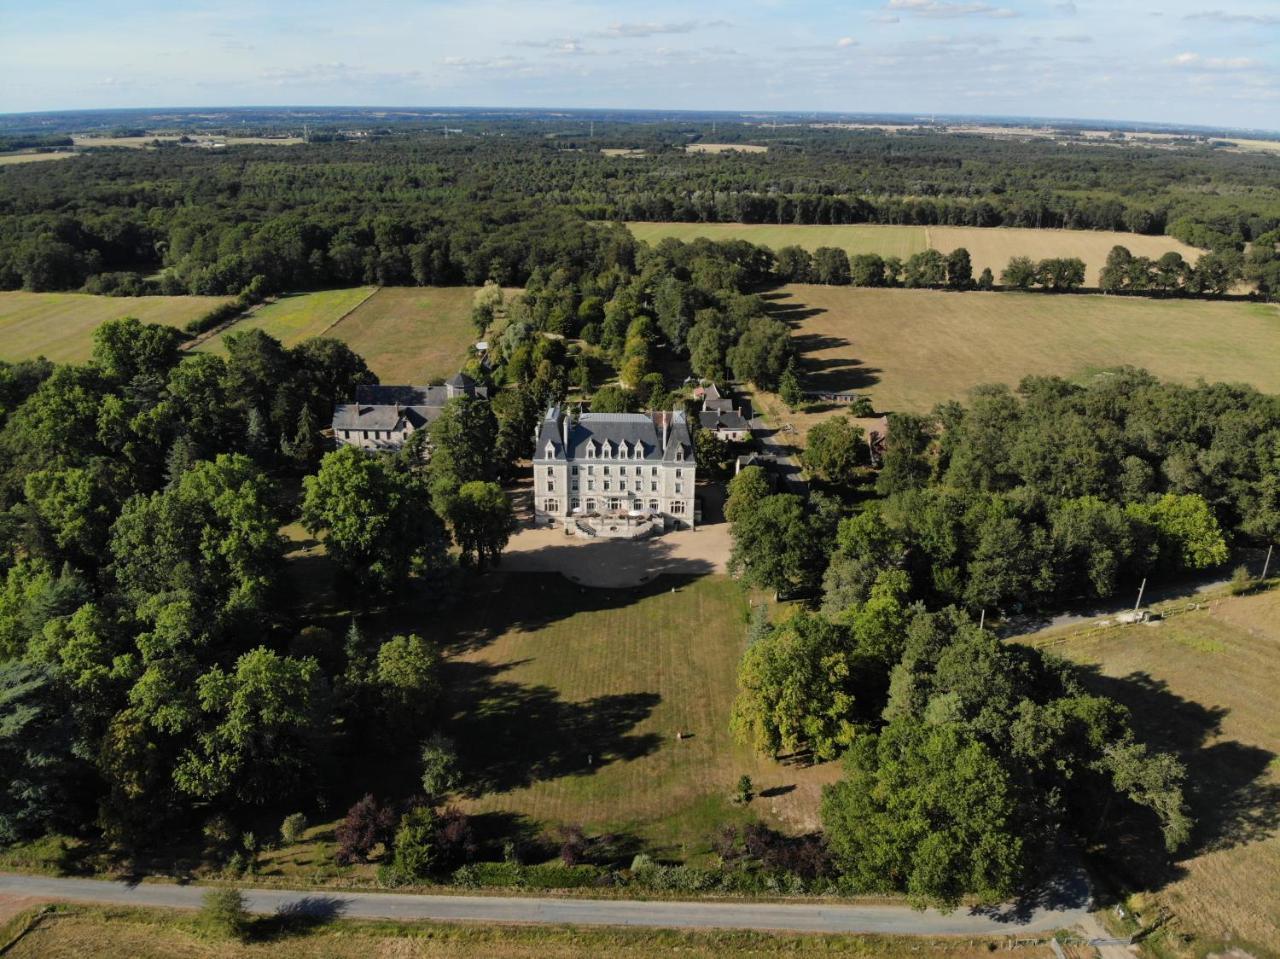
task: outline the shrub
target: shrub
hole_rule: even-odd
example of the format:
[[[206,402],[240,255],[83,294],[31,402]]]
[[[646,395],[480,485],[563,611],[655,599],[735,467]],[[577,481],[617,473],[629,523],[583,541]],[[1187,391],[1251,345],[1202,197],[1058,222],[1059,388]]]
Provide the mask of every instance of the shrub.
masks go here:
[[[744,774],[739,779],[736,787],[734,798],[735,803],[741,805],[745,805],[750,803],[754,797],[754,790],[753,783],[749,775]]]
[[[337,827],[336,836],[338,847],[335,858],[339,865],[348,865],[354,862],[365,862],[377,844],[389,844],[395,825],[395,815],[392,809],[379,803],[372,794],[367,794],[349,809],[343,822]]]
[[[283,843],[290,845],[297,843],[301,838],[303,833],[307,827],[307,819],[303,813],[297,812],[286,817],[282,823],[280,830],[280,835]]]
[[[440,821],[435,811],[428,806],[419,806],[412,809],[402,817],[393,839],[393,856],[389,872],[393,884],[405,884],[417,882],[427,878],[435,867],[439,858],[438,836]]]
[[[1233,572],[1230,583],[1230,593],[1237,596],[1250,592],[1256,583],[1250,574],[1247,566],[1242,564],[1236,567]]]
[[[456,789],[460,781],[457,752],[453,740],[438,733],[430,738],[422,747],[421,759],[423,771],[421,780],[423,789],[429,799],[437,801]]]
[[[221,936],[241,941],[247,936],[251,924],[243,893],[238,888],[212,889],[204,895],[200,917],[210,929]]]
[[[581,826],[573,825],[562,828],[561,832],[562,842],[559,854],[561,860],[565,866],[570,867],[577,865],[584,859],[587,849],[587,841]]]

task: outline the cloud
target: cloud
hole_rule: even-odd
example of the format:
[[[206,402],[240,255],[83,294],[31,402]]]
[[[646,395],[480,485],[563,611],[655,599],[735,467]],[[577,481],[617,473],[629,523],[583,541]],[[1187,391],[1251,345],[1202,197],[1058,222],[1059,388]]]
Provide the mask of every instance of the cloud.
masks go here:
[[[732,26],[727,20],[702,21],[696,20],[668,22],[613,23],[604,31],[594,34],[596,37],[617,39],[622,38],[628,39],[649,37],[658,35],[685,34],[701,29]]]
[[[1233,57],[1229,58],[1215,57],[1205,57],[1195,52],[1183,52],[1166,61],[1169,65],[1186,69],[1224,71],[1247,70],[1260,66],[1260,62],[1255,59],[1244,57]]]
[[[1018,17],[1018,13],[1012,9],[994,6],[985,2],[950,2],[950,0],[889,0],[886,9],[906,12],[920,17],[937,18],[983,17],[1006,18]]]
[[[1280,14],[1258,14],[1229,12],[1218,9],[1214,9],[1185,15],[1182,19],[1189,20],[1210,20],[1222,23],[1237,23],[1267,25],[1275,25],[1280,24]]]
[[[1073,43],[1093,43],[1093,37],[1087,34],[1081,33],[1074,33],[1070,34],[1057,35],[1054,39],[1060,42]]]
[[[1076,4],[1073,0],[1065,0],[1065,2],[1054,3],[1051,8],[1057,13],[1067,16],[1073,16],[1077,15],[1078,11]]]
[[[871,18],[874,22],[890,24],[900,22],[900,18],[892,14],[883,13]]]
[[[575,38],[569,37],[543,39],[541,40],[531,40],[513,41],[513,46],[546,50],[554,55],[570,56],[577,55],[586,55],[592,52],[585,48],[581,42]]]
[[[836,43],[837,48],[841,48],[842,49],[851,47],[856,45],[857,41],[851,37],[846,36],[839,39]]]
[[[368,86],[389,83],[422,82],[423,76],[420,70],[390,71],[373,71],[339,62],[318,63],[302,67],[274,67],[261,70],[258,74],[259,79],[274,86],[282,86],[294,84],[340,83],[353,85]]]

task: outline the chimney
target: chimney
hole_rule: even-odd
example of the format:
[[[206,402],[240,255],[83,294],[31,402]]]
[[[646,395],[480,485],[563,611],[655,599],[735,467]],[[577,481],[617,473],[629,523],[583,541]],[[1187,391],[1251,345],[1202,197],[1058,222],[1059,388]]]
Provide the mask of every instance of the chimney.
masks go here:
[[[570,416],[566,411],[563,421],[563,442],[566,460],[569,456],[569,446],[568,442],[569,434],[569,422]]]
[[[663,448],[662,446],[664,457],[666,452],[668,443],[668,427],[669,423],[667,414],[665,411],[661,414],[663,427]]]

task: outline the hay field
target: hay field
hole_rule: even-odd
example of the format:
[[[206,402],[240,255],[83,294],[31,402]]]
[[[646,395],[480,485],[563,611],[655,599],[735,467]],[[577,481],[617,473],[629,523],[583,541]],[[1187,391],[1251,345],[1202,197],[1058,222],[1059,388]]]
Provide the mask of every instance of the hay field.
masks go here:
[[[380,289],[328,334],[342,340],[363,357],[383,383],[404,383],[421,384],[441,381],[458,370],[466,358],[468,350],[478,338],[470,319],[475,290],[470,287],[406,287]]]
[[[79,135],[71,137],[76,147],[120,147],[141,149],[150,147],[154,141],[167,142],[177,142],[182,134],[149,134],[144,136],[130,137],[122,137]],[[206,133],[187,134],[196,142],[213,141],[224,143],[229,147],[239,145],[289,145],[300,144],[305,141],[299,137],[218,136]]]
[[[812,250],[824,245],[844,248],[850,256],[863,252],[905,258],[930,247],[945,253],[963,245],[971,254],[975,276],[984,268],[991,268],[997,279],[1013,255],[1025,255],[1037,260],[1049,257],[1078,257],[1086,263],[1088,285],[1098,286],[1101,269],[1111,248],[1117,244],[1127,246],[1133,254],[1156,258],[1172,249],[1194,263],[1202,252],[1170,237],[1101,231],[1044,230],[1024,228],[986,228],[857,224],[832,226],[711,223],[628,223],[636,238],[654,242],[670,235],[683,240],[706,236],[713,239],[744,239],[776,249],[793,244]]]
[[[286,346],[293,346],[305,339],[324,334],[344,316],[370,297],[376,291],[375,287],[356,287],[285,295],[263,306],[222,333],[201,344],[198,350],[226,354],[224,338],[227,333],[257,328],[280,340]]]
[[[0,154],[0,166],[64,159],[77,155],[73,152],[68,151],[64,152],[40,152],[20,153]]]
[[[1144,898],[1169,907],[1177,918],[1172,931],[1196,934],[1195,954],[1234,945],[1256,955],[1280,954],[1280,713],[1276,699],[1280,684],[1280,589],[1252,596],[1221,599],[1202,611],[1185,613],[1154,626],[1138,625],[1112,629],[1087,637],[1074,637],[1051,647],[1053,652],[1095,669],[1089,682],[1129,705],[1139,731],[1149,740],[1176,752],[1188,769],[1192,812],[1199,823],[1190,848],[1178,858],[1172,874],[1154,865],[1125,877],[1127,889],[1146,890]],[[1150,904],[1143,912],[1155,916]]]
[[[815,828],[820,784],[838,777],[838,764],[806,769],[784,767],[734,742],[727,726],[736,689],[736,667],[746,641],[747,600],[740,586],[725,576],[665,577],[638,589],[585,589],[556,574],[506,573],[487,576],[463,608],[441,613],[436,604],[396,614],[387,630],[436,637],[446,644],[449,665],[445,680],[458,710],[448,724],[470,773],[484,790],[461,804],[471,812],[518,813],[547,826],[569,823],[636,834],[662,855],[682,860],[706,852],[718,825],[756,814],[796,828]],[[728,802],[734,784],[743,772],[752,776],[758,790],[795,787],[781,795],[755,800],[746,812]]]
[[[1074,378],[1098,369],[1127,364],[1146,368],[1159,376],[1189,382],[1197,380],[1247,382],[1267,392],[1280,392],[1280,306],[1254,303],[1021,293],[951,293],[937,291],[790,285],[768,295],[771,310],[792,324],[807,389],[851,389],[869,392],[878,410],[924,412],[940,401],[962,398],[969,387],[994,381],[1015,385],[1026,374],[1055,374]]]
[[[76,293],[37,293],[22,291],[0,291],[0,359],[12,361],[43,356],[59,362],[81,362],[89,358],[92,348],[92,331],[106,320],[132,316],[145,322],[160,323],[181,327],[188,321],[204,314],[230,297],[176,296],[110,297]]]
[[[716,154],[731,152],[756,153],[764,153],[768,150],[767,146],[761,145],[730,143],[725,144],[717,143],[693,143],[686,146],[686,152],[693,153]]]

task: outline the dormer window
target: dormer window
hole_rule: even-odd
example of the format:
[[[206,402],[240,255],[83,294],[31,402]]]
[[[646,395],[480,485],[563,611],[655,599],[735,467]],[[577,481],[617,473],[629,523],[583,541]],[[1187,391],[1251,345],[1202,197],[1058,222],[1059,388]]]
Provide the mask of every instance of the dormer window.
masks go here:
[[[678,445],[676,449],[675,454],[675,459],[678,461],[684,461],[684,449],[682,445]]]
[[[612,458],[612,447],[609,441],[606,440],[603,446],[603,458]]]
[[[627,441],[624,440],[619,443],[619,459],[626,459],[628,455],[628,446]]]
[[[546,447],[545,458],[554,458],[555,452],[554,444],[549,442]]]
[[[638,459],[643,459],[644,453],[643,445],[641,442],[637,441],[634,446],[633,451],[633,458]]]
[[[597,451],[594,440],[590,440],[586,447],[586,452],[587,458],[595,458]]]

